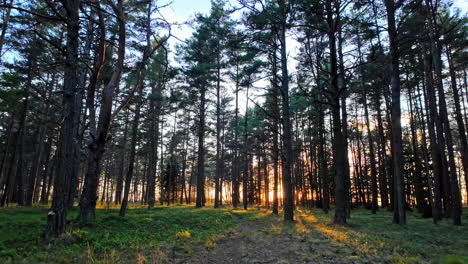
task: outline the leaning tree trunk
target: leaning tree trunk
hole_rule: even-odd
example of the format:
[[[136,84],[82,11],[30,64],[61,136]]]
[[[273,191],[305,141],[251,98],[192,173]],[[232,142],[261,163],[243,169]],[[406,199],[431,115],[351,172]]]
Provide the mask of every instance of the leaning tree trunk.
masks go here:
[[[102,161],[105,150],[105,146],[108,139],[108,134],[112,118],[113,99],[115,91],[119,84],[124,61],[125,51],[125,39],[126,35],[125,28],[125,21],[123,9],[123,0],[119,0],[118,5],[114,11],[117,15],[119,38],[118,59],[113,73],[109,82],[102,92],[102,100],[99,114],[97,127],[92,128],[94,131],[91,132],[92,140],[88,147],[89,150],[87,164],[87,169],[85,177],[85,181],[80,202],[80,209],[78,219],[83,220],[94,219],[97,199],[97,191],[99,183],[99,176],[101,171]],[[99,56],[98,63],[88,88],[90,94],[94,94],[104,59],[104,50],[103,46],[105,35],[105,31],[102,12],[98,10],[100,25],[100,41],[101,51]],[[87,104],[90,109],[91,114],[94,110],[94,105],[93,98],[89,98],[92,102]],[[94,117],[90,117],[90,122],[94,122]]]

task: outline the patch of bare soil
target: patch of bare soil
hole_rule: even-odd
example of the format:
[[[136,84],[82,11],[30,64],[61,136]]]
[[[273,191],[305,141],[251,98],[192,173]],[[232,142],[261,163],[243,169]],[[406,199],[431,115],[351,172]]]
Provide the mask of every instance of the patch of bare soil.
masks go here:
[[[216,245],[212,248],[195,249],[190,256],[183,256],[176,254],[172,254],[170,263],[221,263],[225,264],[234,263],[315,263],[321,264],[330,263],[356,264],[367,263],[386,263],[388,262],[372,257],[371,258],[358,256],[352,249],[339,245],[327,237],[318,232],[314,231],[303,233],[296,232],[294,224],[279,225],[280,219],[270,220],[244,221],[241,224],[236,230],[226,235],[223,239],[216,241]]]

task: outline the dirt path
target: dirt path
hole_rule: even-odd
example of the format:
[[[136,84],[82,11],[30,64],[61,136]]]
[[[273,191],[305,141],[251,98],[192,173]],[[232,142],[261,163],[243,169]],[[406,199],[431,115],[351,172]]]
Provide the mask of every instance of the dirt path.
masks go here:
[[[358,258],[354,252],[350,249],[337,244],[325,236],[317,232],[299,233],[294,231],[296,226],[292,225],[279,227],[270,220],[258,220],[256,221],[242,221],[240,226],[234,231],[226,235],[223,239],[216,241],[215,247],[211,249],[202,249],[195,252],[189,257],[182,259],[173,259],[173,263],[220,263],[224,264],[235,263],[319,263],[341,263],[345,264],[362,263],[386,263],[375,259],[366,259]]]

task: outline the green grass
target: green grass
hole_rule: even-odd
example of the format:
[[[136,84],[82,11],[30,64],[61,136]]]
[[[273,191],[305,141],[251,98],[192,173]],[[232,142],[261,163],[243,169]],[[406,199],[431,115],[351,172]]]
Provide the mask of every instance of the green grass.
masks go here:
[[[212,247],[222,234],[233,228],[243,219],[254,220],[259,211],[232,211],[225,209],[216,210],[211,208],[196,209],[192,207],[170,206],[172,207],[160,207],[150,211],[144,208],[130,209],[124,218],[118,216],[118,209],[97,210],[97,219],[91,222],[83,223],[73,223],[69,228],[66,235],[54,241],[46,241],[41,237],[45,228],[47,208],[42,207],[28,208],[0,208],[0,262],[28,263],[47,262],[57,263],[84,262],[93,263],[142,262],[146,259],[163,259],[167,257],[164,247],[178,250],[186,254],[191,254],[191,249],[196,246],[203,246]],[[77,210],[71,210],[67,216],[71,220],[76,218]]]
[[[392,224],[392,214],[385,210],[380,210],[374,215],[368,210],[358,209],[351,212],[352,218],[348,220],[349,226],[343,227],[331,225],[331,218],[334,214],[327,215],[318,209],[311,212],[302,212],[302,216],[298,215],[301,223],[307,229],[317,231],[335,241],[339,244],[353,249],[359,255],[379,255],[393,263],[439,263],[464,264],[468,263],[468,217],[466,213],[462,217],[463,226],[454,226],[450,219],[445,219],[436,225],[432,223],[432,219],[419,218],[419,214],[409,211],[407,224],[403,226]]]
[[[218,246],[217,241],[239,224],[248,221],[260,221],[260,231],[267,234],[280,235],[297,234],[307,239],[308,243],[324,243],[317,237],[325,237],[333,242],[335,246],[345,249],[343,254],[349,254],[348,258],[367,259],[370,264],[376,259],[389,263],[427,263],[460,264],[468,263],[468,218],[466,212],[463,216],[463,226],[453,226],[449,220],[444,220],[435,226],[430,219],[419,218],[418,214],[409,212],[407,225],[403,226],[391,224],[392,215],[383,209],[373,216],[370,211],[361,209],[353,210],[349,226],[343,227],[331,224],[332,212],[327,215],[316,209],[311,211],[303,210],[296,211],[296,224],[283,224],[282,217],[272,216],[268,211],[252,209],[248,211],[227,208],[217,209],[210,208],[196,209],[191,206],[181,206],[159,207],[150,211],[145,208],[132,207],[124,218],[118,217],[118,209],[97,209],[97,220],[85,223],[73,222],[68,228],[66,235],[58,239],[47,241],[42,237],[46,222],[47,208],[38,206],[31,208],[22,208],[16,207],[0,208],[0,263],[124,263],[165,262],[175,255],[188,257],[199,248],[213,248]],[[69,220],[75,220],[77,211],[71,210],[68,216]],[[246,231],[240,236],[251,236]]]

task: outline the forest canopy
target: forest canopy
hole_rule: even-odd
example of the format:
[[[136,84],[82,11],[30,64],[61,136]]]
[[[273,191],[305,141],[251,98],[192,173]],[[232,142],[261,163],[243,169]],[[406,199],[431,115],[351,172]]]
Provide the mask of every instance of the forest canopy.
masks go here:
[[[455,227],[467,223],[462,204],[468,204],[468,158],[467,9],[454,8],[451,2],[438,0],[211,0],[211,8],[205,13],[197,13],[188,21],[175,21],[166,15],[174,2],[150,0],[42,0],[36,1],[0,0],[0,207],[41,207],[46,224],[41,227],[46,239],[60,237],[77,223],[97,221],[102,207],[119,209],[114,212],[124,218],[138,204],[150,210],[173,205],[242,209],[261,208],[275,215],[281,214],[286,223],[300,220],[302,210],[318,210],[331,217],[331,222],[341,228],[353,223],[353,213],[366,209],[372,214],[392,213],[391,222],[404,225],[416,216],[438,224],[448,218]],[[202,210],[201,217],[221,217]]]

